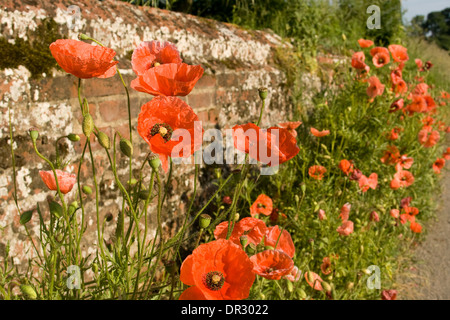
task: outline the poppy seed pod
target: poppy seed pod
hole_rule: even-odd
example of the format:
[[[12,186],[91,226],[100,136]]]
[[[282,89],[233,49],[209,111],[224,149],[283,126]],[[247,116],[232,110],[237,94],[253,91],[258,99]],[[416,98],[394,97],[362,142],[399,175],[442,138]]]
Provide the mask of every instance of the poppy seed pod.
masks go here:
[[[265,100],[267,97],[268,93],[268,89],[263,87],[262,87],[258,89],[259,95],[262,100]]]
[[[89,138],[89,137],[92,132],[94,128],[94,122],[92,117],[88,112],[83,118],[82,129],[85,136]]]
[[[106,149],[110,149],[111,145],[110,139],[109,139],[108,135],[103,132],[99,131],[97,137],[100,144],[100,145]]]
[[[131,158],[131,157],[133,153],[133,147],[131,143],[128,139],[122,138],[120,141],[120,148],[123,154],[125,154],[127,157]]]
[[[210,224],[212,217],[206,214],[201,214],[203,215],[200,215],[199,223],[201,228],[203,229],[207,228]]]
[[[28,298],[34,300],[37,298],[37,295],[35,291],[32,286],[28,285],[21,285],[20,288],[21,291],[23,295],[24,295]]]
[[[153,170],[157,170],[160,167],[161,163],[160,159],[159,159],[158,155],[155,154],[151,156],[148,161],[149,161],[149,164]]]
[[[71,135],[70,133],[67,137],[70,141],[75,142],[79,141],[80,140],[80,136],[76,134],[71,133]]]
[[[243,247],[247,247],[246,246],[248,242],[248,236],[246,235],[242,235],[240,238],[240,242]]]

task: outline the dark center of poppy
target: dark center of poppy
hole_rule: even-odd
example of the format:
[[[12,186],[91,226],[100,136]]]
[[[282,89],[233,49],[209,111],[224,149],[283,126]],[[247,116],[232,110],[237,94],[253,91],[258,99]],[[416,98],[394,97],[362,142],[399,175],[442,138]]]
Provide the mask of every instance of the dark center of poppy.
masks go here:
[[[275,269],[270,267],[266,269],[266,273],[272,273]]]
[[[265,208],[267,207],[263,204],[262,203],[258,203],[257,206],[257,208]]]
[[[379,65],[380,64],[383,64],[384,62],[384,58],[380,57],[378,60]]]
[[[170,141],[173,131],[173,130],[168,124],[164,123],[156,123],[151,129],[148,135],[149,140],[150,139],[157,134],[160,134],[161,136],[164,140],[166,142]]]
[[[224,276],[221,272],[217,271],[211,271],[204,275],[203,274],[202,280],[204,285],[209,289],[215,291],[217,291],[221,289],[225,281],[225,277]]]

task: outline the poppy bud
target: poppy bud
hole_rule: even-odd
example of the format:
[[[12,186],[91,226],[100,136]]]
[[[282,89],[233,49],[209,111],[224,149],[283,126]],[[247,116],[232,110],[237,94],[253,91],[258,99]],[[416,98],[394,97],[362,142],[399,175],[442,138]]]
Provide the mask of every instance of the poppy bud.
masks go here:
[[[307,274],[308,280],[311,284],[315,282],[315,280],[314,276],[312,272],[308,272],[308,276]]]
[[[262,100],[265,100],[267,97],[268,93],[268,89],[263,87],[262,87],[258,89],[259,95]]]
[[[171,260],[164,260],[163,262],[165,269],[168,274],[174,274],[172,273],[176,272],[176,265],[175,261]]]
[[[290,293],[294,292],[293,291],[293,285],[291,281],[287,281],[287,288]]]
[[[89,137],[92,132],[94,128],[94,124],[92,116],[88,113],[84,115],[83,120],[82,126],[83,132],[85,135],[85,136],[89,138]]]
[[[270,246],[265,246],[264,249],[267,250],[274,250],[274,247]]]
[[[240,242],[243,247],[245,247],[247,245],[248,241],[248,236],[244,235],[240,237]]]
[[[75,200],[74,202],[69,205],[68,210],[69,215],[71,215],[75,212],[77,208],[77,204]]]
[[[109,139],[108,135],[103,132],[99,131],[101,132],[98,132],[98,136],[97,137],[100,144],[100,145],[106,149],[110,149],[111,145],[110,139]]]
[[[84,193],[86,194],[89,195],[93,192],[92,191],[91,187],[85,185],[85,186],[82,187],[83,194]]]
[[[56,202],[55,201],[51,201],[50,203],[49,201],[49,207],[50,213],[54,215],[58,218],[60,218],[62,216],[63,212],[62,206]]]
[[[351,282],[349,283],[348,283],[346,287],[348,291],[349,290],[352,290],[354,286],[354,284],[355,283]]]
[[[20,288],[21,291],[23,295],[24,295],[28,298],[32,300],[35,300],[37,297],[37,295],[35,291],[31,285],[21,285]]]
[[[67,137],[70,141],[75,142],[79,141],[80,140],[80,136],[76,134],[71,133],[71,135],[70,133]]]
[[[322,281],[321,284],[323,288],[323,290],[324,288],[326,292],[330,292],[332,291],[332,287],[331,286],[328,282]]]
[[[306,299],[307,295],[305,291],[304,290],[300,288],[299,290],[298,288],[298,294],[301,300],[302,299]]]
[[[37,142],[35,141],[37,140],[39,136],[39,132],[37,130],[31,129],[30,129],[29,133],[31,138],[33,142]]]
[[[130,180],[126,182],[130,185],[135,185],[138,181],[134,178],[133,178]]]
[[[230,196],[224,196],[222,200],[222,202],[228,205],[232,204],[232,200]]]
[[[149,163],[151,167],[153,170],[157,170],[161,164],[159,157],[155,154],[149,158]]]
[[[304,195],[306,191],[306,185],[304,183],[301,185],[301,189],[303,193]]]
[[[256,252],[256,248],[255,244],[251,243],[246,247],[246,249],[247,253],[251,255],[255,254]]]
[[[85,34],[81,33],[78,34],[78,39],[81,40],[90,40],[90,37]]]
[[[201,215],[200,216],[199,223],[201,228],[203,229],[207,228],[210,224],[211,220],[211,216],[210,216],[207,214],[203,214]]]
[[[149,192],[148,190],[141,190],[138,195],[141,200],[146,200],[148,196]]]
[[[130,141],[126,139],[122,138],[120,141],[120,148],[123,154],[124,154],[130,158],[132,158],[131,157],[133,153],[133,147]]]
[[[234,221],[239,221],[240,216],[239,213],[236,213],[234,217]]]

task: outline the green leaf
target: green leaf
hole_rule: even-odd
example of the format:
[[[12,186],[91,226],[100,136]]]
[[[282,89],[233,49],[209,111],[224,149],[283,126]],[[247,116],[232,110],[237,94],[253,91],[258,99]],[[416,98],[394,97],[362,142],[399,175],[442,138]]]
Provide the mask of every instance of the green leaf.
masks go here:
[[[27,211],[21,214],[20,219],[20,224],[24,225],[25,224],[31,220],[32,216],[34,210],[31,210]]]
[[[49,203],[50,213],[54,215],[58,218],[60,218],[62,216],[63,210],[61,205],[54,201],[52,201]]]

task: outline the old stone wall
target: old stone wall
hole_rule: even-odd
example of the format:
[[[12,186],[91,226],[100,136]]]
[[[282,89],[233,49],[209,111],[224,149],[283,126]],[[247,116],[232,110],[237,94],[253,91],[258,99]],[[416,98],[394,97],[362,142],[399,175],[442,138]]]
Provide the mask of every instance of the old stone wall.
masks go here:
[[[216,128],[223,130],[237,124],[255,120],[260,103],[257,88],[269,87],[268,103],[262,122],[263,127],[289,120],[292,114],[285,74],[275,63],[275,55],[291,48],[274,34],[269,32],[243,30],[235,26],[192,16],[148,7],[137,7],[124,2],[109,0],[102,1],[92,0],[62,1],[28,0],[19,1],[2,0],[0,9],[0,257],[9,241],[12,256],[18,265],[34,255],[24,229],[19,223],[19,217],[13,198],[13,173],[10,150],[9,121],[10,115],[14,137],[13,144],[16,160],[18,203],[22,210],[35,209],[38,202],[45,210],[47,197],[54,197],[41,180],[37,171],[49,169],[45,163],[35,155],[27,131],[34,126],[39,132],[38,147],[41,153],[54,159],[54,145],[57,138],[72,133],[81,134],[81,115],[77,94],[78,79],[54,66],[54,61],[41,54],[53,38],[76,38],[79,32],[87,34],[116,51],[120,69],[128,86],[135,76],[131,68],[131,53],[141,41],[163,40],[175,43],[185,63],[202,65],[205,73],[189,96],[183,98],[197,113],[205,129]],[[128,137],[128,117],[125,91],[119,78],[115,77],[108,79],[90,79],[82,81],[82,93],[88,99],[90,111],[98,128],[112,137],[115,130]],[[106,225],[107,237],[114,229],[122,202],[104,151],[95,141],[93,147],[100,192],[101,218],[110,213],[114,216]],[[176,228],[176,217],[180,217],[193,190],[193,165],[175,165],[169,210],[164,213],[166,234],[173,234]],[[153,97],[130,89],[134,153],[133,167],[138,168],[149,150],[148,145],[137,135],[136,126],[140,106]],[[95,195],[86,196],[86,208],[88,227],[84,249],[86,254],[93,253],[97,240],[95,210]],[[66,170],[76,173],[84,142],[83,138],[78,142],[60,141],[63,159],[68,162]],[[87,155],[81,169],[83,184],[93,186],[90,160]],[[125,184],[128,178],[128,160],[118,152],[119,175]],[[36,214],[28,224],[32,237],[39,236],[39,220]],[[78,195],[75,187],[66,197],[69,202]],[[211,179],[207,175],[202,178],[203,185],[210,183]],[[316,87],[321,87],[317,79],[311,78]],[[14,52],[19,52],[19,61],[15,61]],[[154,216],[149,224],[155,225]]]

